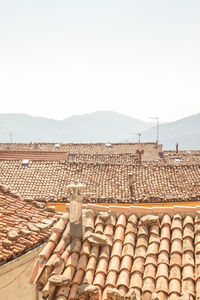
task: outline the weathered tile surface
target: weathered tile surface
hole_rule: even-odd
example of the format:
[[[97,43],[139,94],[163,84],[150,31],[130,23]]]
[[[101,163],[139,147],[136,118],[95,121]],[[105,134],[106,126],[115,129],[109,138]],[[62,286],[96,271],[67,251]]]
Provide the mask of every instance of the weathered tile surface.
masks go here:
[[[20,197],[0,186],[0,265],[30,250],[37,245],[38,245],[45,241],[50,236],[50,232],[51,228],[59,216],[57,215],[49,209],[47,209],[44,203],[30,202],[23,201]],[[56,238],[54,235],[54,241]]]
[[[197,299],[200,295],[200,249],[199,228],[200,220],[199,213],[185,214],[181,213],[150,215],[144,214],[124,214],[122,206],[118,214],[112,213],[109,218],[105,219],[97,211],[95,216],[90,211],[87,215],[87,224],[96,224],[89,227],[85,227],[87,232],[82,239],[65,239],[65,245],[59,253],[55,253],[55,248],[49,248],[47,243],[46,247],[39,256],[39,262],[43,257],[43,261],[39,277],[37,272],[38,264],[37,262],[30,281],[37,283],[37,287],[46,298],[59,300],[74,299],[120,299],[131,299],[135,295],[137,300],[144,299],[176,299],[189,293],[191,299]],[[106,245],[94,244],[87,240],[90,233],[96,233],[100,222],[103,228],[102,236],[109,237],[111,241]],[[68,215],[62,218],[65,224],[64,232],[68,225]],[[63,236],[61,232],[60,241],[55,240],[55,244],[59,244]],[[64,260],[63,254],[67,253]]]

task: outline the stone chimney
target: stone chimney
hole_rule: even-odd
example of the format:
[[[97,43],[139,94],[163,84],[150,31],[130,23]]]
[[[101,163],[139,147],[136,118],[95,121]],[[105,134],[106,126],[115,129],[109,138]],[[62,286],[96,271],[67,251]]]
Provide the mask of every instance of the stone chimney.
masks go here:
[[[72,193],[70,199],[70,235],[74,237],[81,238],[82,238],[83,233],[82,214],[82,206],[83,196],[80,191],[86,186],[82,184],[77,181],[74,181],[74,182],[68,185],[68,188],[72,189]]]
[[[139,155],[138,162],[140,165],[142,162],[142,155],[144,154],[144,150],[138,150],[140,149],[136,150],[136,153]]]
[[[129,185],[131,196],[132,198],[133,196],[133,174],[131,173],[128,174]]]
[[[131,173],[128,174],[129,182],[130,187],[133,183],[133,174]]]

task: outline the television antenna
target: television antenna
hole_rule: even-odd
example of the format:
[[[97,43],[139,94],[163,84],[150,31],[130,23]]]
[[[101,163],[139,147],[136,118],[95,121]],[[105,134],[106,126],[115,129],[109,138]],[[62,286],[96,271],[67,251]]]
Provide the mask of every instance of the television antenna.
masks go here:
[[[12,140],[13,136],[11,131],[9,131],[9,135],[8,133],[10,139],[10,143],[12,143]]]
[[[134,134],[138,136],[138,142],[140,145],[141,141],[141,133],[140,132],[136,133],[137,132],[132,132],[132,134]]]
[[[156,142],[158,145],[159,139],[159,118],[157,117],[150,117],[149,119],[157,120],[156,121],[157,126],[156,124],[157,129],[156,138]]]

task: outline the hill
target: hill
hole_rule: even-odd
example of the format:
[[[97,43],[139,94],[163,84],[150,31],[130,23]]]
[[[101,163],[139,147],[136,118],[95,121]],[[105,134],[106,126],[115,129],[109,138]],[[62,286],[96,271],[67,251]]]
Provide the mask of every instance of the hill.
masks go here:
[[[0,142],[10,142],[10,141],[23,143],[34,142],[61,142],[65,143],[98,142],[136,142],[138,139],[136,132],[142,132],[141,142],[154,142],[156,139],[156,127],[154,122],[154,124],[135,119],[122,114],[111,111],[99,111],[93,113],[69,117],[63,120],[56,120],[45,118],[32,116],[24,114],[0,114]],[[159,143],[163,144],[165,149],[174,149],[177,142],[179,143],[179,148],[183,150],[186,149],[200,149],[200,134],[199,130],[200,126],[200,113],[180,120],[159,125]]]
[[[129,138],[133,136],[133,132],[148,130],[152,125],[151,123],[147,123],[112,111],[101,111],[77,116],[73,116],[60,121],[56,120],[38,117],[35,117],[23,114],[0,114],[0,142],[10,142],[12,133],[12,141],[15,142],[59,142],[106,142],[108,141],[113,142],[121,141],[125,138]],[[134,140],[136,136],[134,135]]]
[[[174,149],[177,142],[179,143],[179,148],[183,150],[187,150],[191,149],[196,150],[200,149],[200,114],[196,114],[173,122],[161,124],[159,127],[159,143],[163,144],[165,149]],[[151,141],[156,139],[156,127],[154,127],[142,133],[142,141]]]

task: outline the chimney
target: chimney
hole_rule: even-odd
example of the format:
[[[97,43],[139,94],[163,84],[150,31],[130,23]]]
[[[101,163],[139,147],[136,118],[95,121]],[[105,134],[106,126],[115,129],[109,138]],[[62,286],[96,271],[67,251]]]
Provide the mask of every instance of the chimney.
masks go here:
[[[74,181],[74,182],[68,185],[68,188],[72,189],[72,193],[70,199],[70,235],[74,237],[81,238],[82,238],[83,233],[82,214],[82,208],[83,194],[82,196],[80,192],[85,186],[77,181]]]
[[[138,163],[141,164],[142,162],[142,154],[144,154],[144,150],[138,150],[140,149],[136,150],[136,152],[139,156]]]
[[[131,173],[128,174],[129,182],[130,187],[133,183],[133,174]]]
[[[178,154],[178,150],[179,152],[178,147],[179,145],[177,141],[176,148],[176,154]]]
[[[129,185],[131,197],[133,197],[133,175],[134,174],[130,173],[128,174],[129,184]]]

